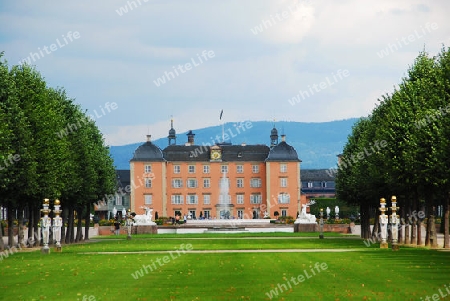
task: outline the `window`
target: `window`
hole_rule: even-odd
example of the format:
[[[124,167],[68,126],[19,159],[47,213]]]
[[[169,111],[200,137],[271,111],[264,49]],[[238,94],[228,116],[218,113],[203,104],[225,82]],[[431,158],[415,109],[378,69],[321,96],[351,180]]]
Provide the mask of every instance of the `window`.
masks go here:
[[[244,204],[244,194],[237,194],[236,197],[236,204]]]
[[[152,186],[152,180],[149,178],[145,178],[145,187],[147,188],[151,188]]]
[[[187,187],[190,188],[195,188],[199,185],[197,185],[197,180],[195,179],[188,179],[187,182]]]
[[[259,173],[259,165],[252,165],[252,173]]]
[[[280,193],[278,196],[278,203],[281,204],[286,204],[290,203],[290,195],[286,193]]]
[[[152,166],[150,165],[145,165],[144,169],[145,171],[145,173],[151,173],[152,171]]]
[[[207,173],[206,174],[210,173],[210,166],[208,165],[203,165],[203,173]]]
[[[174,173],[176,174],[180,173],[181,170],[180,165],[175,165],[173,166],[174,168]]]
[[[254,194],[250,195],[250,203],[253,204],[261,204],[262,200],[262,198],[261,194]]]
[[[327,186],[327,183],[325,181],[321,183],[321,187],[324,188],[328,187]]]
[[[237,165],[236,168],[236,172],[239,173],[243,173],[244,167],[243,169],[243,165]]]
[[[191,173],[195,173],[195,165],[189,165],[188,168],[188,172]]]
[[[188,195],[187,198],[186,203],[189,204],[198,204],[198,199],[197,195]]]
[[[144,204],[147,205],[151,205],[152,203],[152,195],[150,194],[146,194],[148,195],[144,195]]]
[[[287,164],[280,164],[280,172],[282,173],[286,173],[287,171]]]
[[[285,178],[280,178],[280,187],[287,187],[287,180],[289,179]]]
[[[196,219],[196,210],[189,210],[188,214],[191,219]]]
[[[250,183],[250,187],[261,187],[261,179],[259,178],[252,178]]]
[[[219,195],[219,203],[222,204],[231,204],[231,196],[229,195],[221,195],[223,194]]]
[[[183,196],[181,195],[172,195],[171,198],[171,203],[174,204],[183,204]]]
[[[243,219],[244,215],[244,210],[237,210],[237,215],[239,219]]]
[[[120,196],[116,195],[116,200],[115,205],[122,205],[122,198]]]
[[[172,187],[175,188],[180,188],[184,185],[182,185],[183,183],[181,179],[173,179],[172,182]]]
[[[203,181],[203,187],[206,188],[210,188],[210,178],[204,178]]]
[[[243,188],[244,186],[244,179],[242,178],[238,178],[237,177],[236,182],[238,188]]]
[[[203,218],[204,217],[206,219],[210,219],[211,215],[210,217],[210,210],[204,210]]]
[[[285,209],[281,209],[281,215],[282,217],[286,217],[287,215],[287,210]]]
[[[207,205],[210,204],[210,199],[211,195],[209,194],[204,194],[203,197],[203,204]]]
[[[221,173],[228,173],[228,166],[226,165],[221,165]]]
[[[308,188],[312,188],[313,186],[313,182],[308,182],[307,185]]]

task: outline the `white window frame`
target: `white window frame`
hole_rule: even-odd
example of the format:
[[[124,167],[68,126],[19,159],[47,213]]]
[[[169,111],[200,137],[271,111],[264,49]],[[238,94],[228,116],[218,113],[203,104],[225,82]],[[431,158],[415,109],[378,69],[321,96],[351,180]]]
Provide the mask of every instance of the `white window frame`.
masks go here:
[[[281,215],[282,217],[286,217],[287,215],[287,209],[281,209]]]
[[[194,204],[198,204],[198,197],[197,195],[189,194],[188,194],[186,198],[186,204],[190,204],[190,205]]]
[[[183,187],[183,183],[182,179],[172,179],[172,187],[175,188],[181,188]]]
[[[281,163],[280,166],[280,172],[282,173],[286,173],[287,171],[287,164],[283,163]]]
[[[236,172],[239,173],[243,173],[244,171],[244,166],[242,165],[237,165],[236,168]]]
[[[150,178],[145,178],[145,188],[152,188],[152,179]]]
[[[182,195],[174,194],[176,195],[171,195],[171,204],[175,204],[178,205],[183,204],[183,195]]]
[[[241,219],[244,217],[244,210],[240,209],[238,209],[237,212],[237,216],[240,220]]]
[[[210,182],[210,178],[203,178],[203,188],[210,188],[211,186]]]
[[[259,178],[251,178],[250,183],[250,187],[255,188],[260,188],[261,186],[261,179]]]
[[[209,174],[210,172],[210,165],[203,165],[203,173]]]
[[[152,171],[152,165],[148,164],[147,163],[144,167],[144,173],[151,173]]]
[[[288,178],[284,177],[281,177],[280,180],[280,187],[288,187]]]
[[[282,193],[278,194],[278,203],[281,204],[289,204],[290,202],[290,194],[286,193]]]
[[[188,173],[195,173],[195,165],[188,165]]]
[[[209,194],[203,194],[203,203],[204,205],[208,205],[211,204],[211,195]]]
[[[237,178],[236,181],[236,187],[239,188],[243,188],[244,186],[244,178]]]
[[[243,194],[237,194],[236,197],[236,204],[244,204],[245,199],[245,195]]]
[[[179,165],[174,165],[173,168],[173,172],[174,174],[178,174],[181,173],[181,166]]]
[[[198,183],[197,179],[193,178],[189,178],[188,180],[187,178],[186,187],[189,188],[196,188],[198,187]]]
[[[259,165],[252,165],[252,173],[259,173]]]
[[[313,182],[309,181],[307,184],[307,188],[313,188]]]
[[[261,204],[262,202],[262,195],[260,194],[251,194],[250,197],[250,203],[253,204]]]
[[[210,210],[204,210],[203,213],[203,218],[205,219],[209,219],[211,216]]]
[[[224,173],[228,173],[228,165],[221,165],[221,173],[223,174]]]
[[[152,205],[152,201],[153,195],[151,194],[144,194],[144,204],[147,205]]]

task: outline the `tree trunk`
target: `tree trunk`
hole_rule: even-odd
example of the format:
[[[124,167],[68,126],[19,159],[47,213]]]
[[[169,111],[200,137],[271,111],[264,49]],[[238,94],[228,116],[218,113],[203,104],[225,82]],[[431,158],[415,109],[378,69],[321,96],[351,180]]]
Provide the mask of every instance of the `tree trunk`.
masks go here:
[[[27,242],[27,246],[30,247],[32,246],[31,243],[34,238],[33,236],[34,222],[34,217],[33,212],[34,214],[34,209],[31,205],[30,208],[28,211],[28,216],[27,214],[28,222],[28,231],[27,235],[28,237]]]
[[[18,210],[18,236],[17,245],[21,248],[23,245],[24,247],[24,228],[23,230],[24,224],[24,213],[23,206],[21,205],[19,205]]]
[[[61,237],[61,243],[63,243],[65,242],[66,234],[66,229],[65,224],[68,219],[68,208],[64,207],[62,209],[62,220]]]
[[[370,214],[369,205],[366,203],[368,202],[363,202],[360,204],[361,218],[361,238],[365,239],[369,239],[370,235]]]
[[[14,243],[13,226],[14,228],[13,221],[14,215],[14,211],[11,204],[9,204],[7,205],[8,217],[8,245],[10,248],[13,247]]]
[[[421,245],[423,244],[422,241],[422,222],[420,218],[418,216],[417,218],[417,245]],[[421,210],[424,208],[420,208]],[[417,208],[419,209],[418,206]]]
[[[429,246],[430,244],[430,240],[431,232],[432,228],[431,227],[435,225],[433,223],[433,225],[431,224],[432,220],[431,217],[434,216],[433,204],[430,202],[426,202],[426,208],[428,216],[427,220],[426,229],[425,246]]]
[[[409,245],[410,243],[410,224],[409,219],[406,218],[410,215],[411,211],[411,209],[409,203],[407,208],[405,208],[403,216],[404,216],[403,220],[405,236],[404,239],[404,243],[405,245]]]
[[[40,210],[39,208],[35,208],[33,215],[34,215],[34,223],[33,227],[34,227],[35,238],[34,242],[34,246],[38,246],[43,245],[42,237],[41,233],[41,229],[38,224],[40,221]]]
[[[450,192],[449,192],[445,202],[444,211],[444,248],[448,249],[450,248],[449,229],[449,225],[450,205]]]
[[[69,205],[68,219],[68,223],[65,240],[66,244],[68,244],[73,243],[74,239],[74,224],[73,226],[74,218],[74,212],[73,207]]]
[[[82,239],[82,213],[83,209],[81,207],[77,209],[77,232],[75,242],[80,242]]]
[[[90,202],[87,202],[86,206],[85,225],[85,232],[84,239],[85,241],[89,240],[89,236],[90,222],[90,212],[91,206]]]
[[[4,224],[0,225],[0,251],[6,250],[5,249],[5,247],[3,239],[3,233],[4,235],[3,229],[3,225]]]
[[[377,214],[375,215],[374,228],[373,226],[371,237],[374,238],[379,238],[379,233],[381,232],[379,220],[379,214]]]

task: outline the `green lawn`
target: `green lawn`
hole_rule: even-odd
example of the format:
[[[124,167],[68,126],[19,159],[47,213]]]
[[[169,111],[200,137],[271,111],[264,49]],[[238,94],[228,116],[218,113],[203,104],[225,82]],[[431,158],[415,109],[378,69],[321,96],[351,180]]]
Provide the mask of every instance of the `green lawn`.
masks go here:
[[[63,246],[63,252],[43,256],[39,251],[14,253],[0,262],[0,300],[171,300],[419,300],[445,290],[445,285],[450,288],[450,253],[424,249],[402,247],[398,253],[387,249],[380,249],[375,245],[367,248],[359,238],[337,237],[320,240],[315,237],[304,237],[282,234],[278,240],[274,234],[241,236],[220,234],[207,236],[199,235],[136,236],[129,242],[124,236],[103,238],[98,242],[86,244]],[[191,245],[193,251],[207,250],[258,249],[309,249],[309,252],[281,253],[192,253],[174,252],[182,246]],[[169,250],[173,253],[119,254],[79,254],[89,252],[122,251],[148,251],[152,250]],[[359,249],[353,252],[315,252],[315,249],[343,249]],[[315,263],[322,264],[326,269],[314,268]],[[299,283],[299,277],[303,277],[304,282]]]

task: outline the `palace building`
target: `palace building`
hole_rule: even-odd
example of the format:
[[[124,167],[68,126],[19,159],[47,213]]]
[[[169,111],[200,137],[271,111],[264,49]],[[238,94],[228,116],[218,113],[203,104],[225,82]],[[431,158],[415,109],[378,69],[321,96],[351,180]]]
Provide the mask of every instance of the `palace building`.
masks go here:
[[[136,149],[130,163],[131,193],[131,211],[141,213],[144,206],[153,209],[153,215],[169,217],[188,215],[192,219],[207,218],[213,219],[234,218],[258,218],[282,216],[290,216],[295,218],[300,210],[300,162],[296,150],[286,142],[286,136],[281,134],[281,142],[278,141],[278,130],[274,127],[270,133],[270,145],[234,145],[228,142],[211,145],[196,145],[193,131],[187,132],[187,143],[176,144],[176,134],[172,120],[168,138],[168,146],[162,150],[150,140],[151,136],[147,134],[147,141]]]

